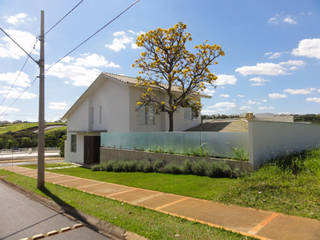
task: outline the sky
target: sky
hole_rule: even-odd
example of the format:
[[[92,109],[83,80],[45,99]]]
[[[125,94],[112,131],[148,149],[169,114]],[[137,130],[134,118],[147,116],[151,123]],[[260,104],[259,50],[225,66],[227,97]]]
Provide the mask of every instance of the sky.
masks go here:
[[[224,1],[208,0],[142,0],[131,9],[69,56],[46,72],[45,83],[45,120],[50,121],[59,120],[102,71],[136,77],[139,70],[131,66],[143,50],[135,45],[135,39],[140,34],[159,27],[168,28],[179,22],[187,23],[187,31],[193,34],[189,49],[207,40],[212,44],[220,44],[226,55],[217,59],[219,64],[210,67],[211,72],[217,75],[216,88],[208,87],[205,93],[211,95],[212,99],[203,99],[202,114],[236,114],[248,112],[261,113],[269,112],[285,114],[290,113],[299,114],[320,113],[320,0],[314,0],[259,0],[228,0]],[[4,34],[0,31],[0,120],[15,120],[38,121],[38,66],[29,59],[23,71],[17,75],[27,56],[11,42]],[[132,3],[134,0],[84,0],[75,10],[45,36],[45,63],[48,67]],[[47,30],[80,1],[78,0],[30,0],[26,1],[16,0],[0,0],[0,26],[29,52],[34,48],[32,55],[35,59],[39,59],[39,44],[36,39],[40,32],[40,11],[45,10],[45,30]]]

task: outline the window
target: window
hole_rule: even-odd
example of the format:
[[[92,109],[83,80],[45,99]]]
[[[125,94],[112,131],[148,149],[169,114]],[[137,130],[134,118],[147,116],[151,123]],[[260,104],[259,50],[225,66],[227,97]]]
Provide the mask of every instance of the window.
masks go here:
[[[99,124],[103,123],[102,122],[102,106],[99,106]]]
[[[139,108],[138,113],[138,121],[140,125],[154,125],[155,123],[155,111],[154,106],[150,105],[152,106],[144,106]]]
[[[76,152],[77,144],[77,136],[74,134],[72,134],[71,137],[71,152]]]
[[[89,110],[89,123],[92,128],[94,121],[94,107],[90,107]]]
[[[195,112],[189,107],[185,108],[184,109],[184,119],[187,120],[192,120],[197,118]]]

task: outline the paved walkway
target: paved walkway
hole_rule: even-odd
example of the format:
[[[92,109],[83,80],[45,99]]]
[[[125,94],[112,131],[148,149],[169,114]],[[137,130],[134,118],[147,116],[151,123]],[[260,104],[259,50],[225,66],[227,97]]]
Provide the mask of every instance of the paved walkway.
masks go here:
[[[286,215],[278,213],[259,210],[232,205],[227,205],[210,201],[177,195],[142,189],[115,184],[54,173],[46,172],[46,181],[55,184],[77,189],[81,191],[128,203],[134,205],[140,206],[164,213],[209,225],[215,227],[224,228],[224,229],[265,240],[269,239],[290,240],[320,240],[320,221],[299,217]],[[38,171],[17,166],[2,167],[2,168],[19,174],[35,178]]]

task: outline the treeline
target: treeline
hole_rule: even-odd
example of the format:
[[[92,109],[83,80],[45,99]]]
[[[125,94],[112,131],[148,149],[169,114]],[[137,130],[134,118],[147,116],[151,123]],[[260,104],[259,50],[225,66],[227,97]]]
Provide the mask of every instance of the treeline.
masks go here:
[[[203,115],[201,116],[203,120],[204,119],[229,119],[240,118],[240,115],[234,114],[229,115],[223,114],[216,114],[214,115]]]
[[[320,114],[310,114],[300,115],[296,114],[292,116],[294,116],[294,121],[313,122],[320,123]]]
[[[36,133],[34,133],[34,128],[32,129],[27,129],[16,132],[12,132],[10,131],[0,135],[0,149],[7,149],[24,148],[37,147],[38,141],[37,137],[38,138]],[[60,142],[60,140],[65,134],[66,136],[66,130],[64,129],[58,129],[52,131],[52,130],[45,134],[45,147],[58,147]]]

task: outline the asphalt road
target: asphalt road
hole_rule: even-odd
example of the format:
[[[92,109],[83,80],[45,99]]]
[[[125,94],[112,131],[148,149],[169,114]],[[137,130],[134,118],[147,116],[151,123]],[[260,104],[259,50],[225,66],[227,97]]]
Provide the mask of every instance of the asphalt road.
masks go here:
[[[28,198],[21,193],[16,191],[3,183],[0,182],[0,240],[6,240],[13,239],[15,240],[32,236],[43,233],[44,234],[48,232],[66,227],[70,227],[77,223],[63,215],[35,201]],[[87,239],[104,240],[108,238],[84,226],[82,227],[58,234],[50,237],[46,237],[45,239],[63,239],[78,240]]]

